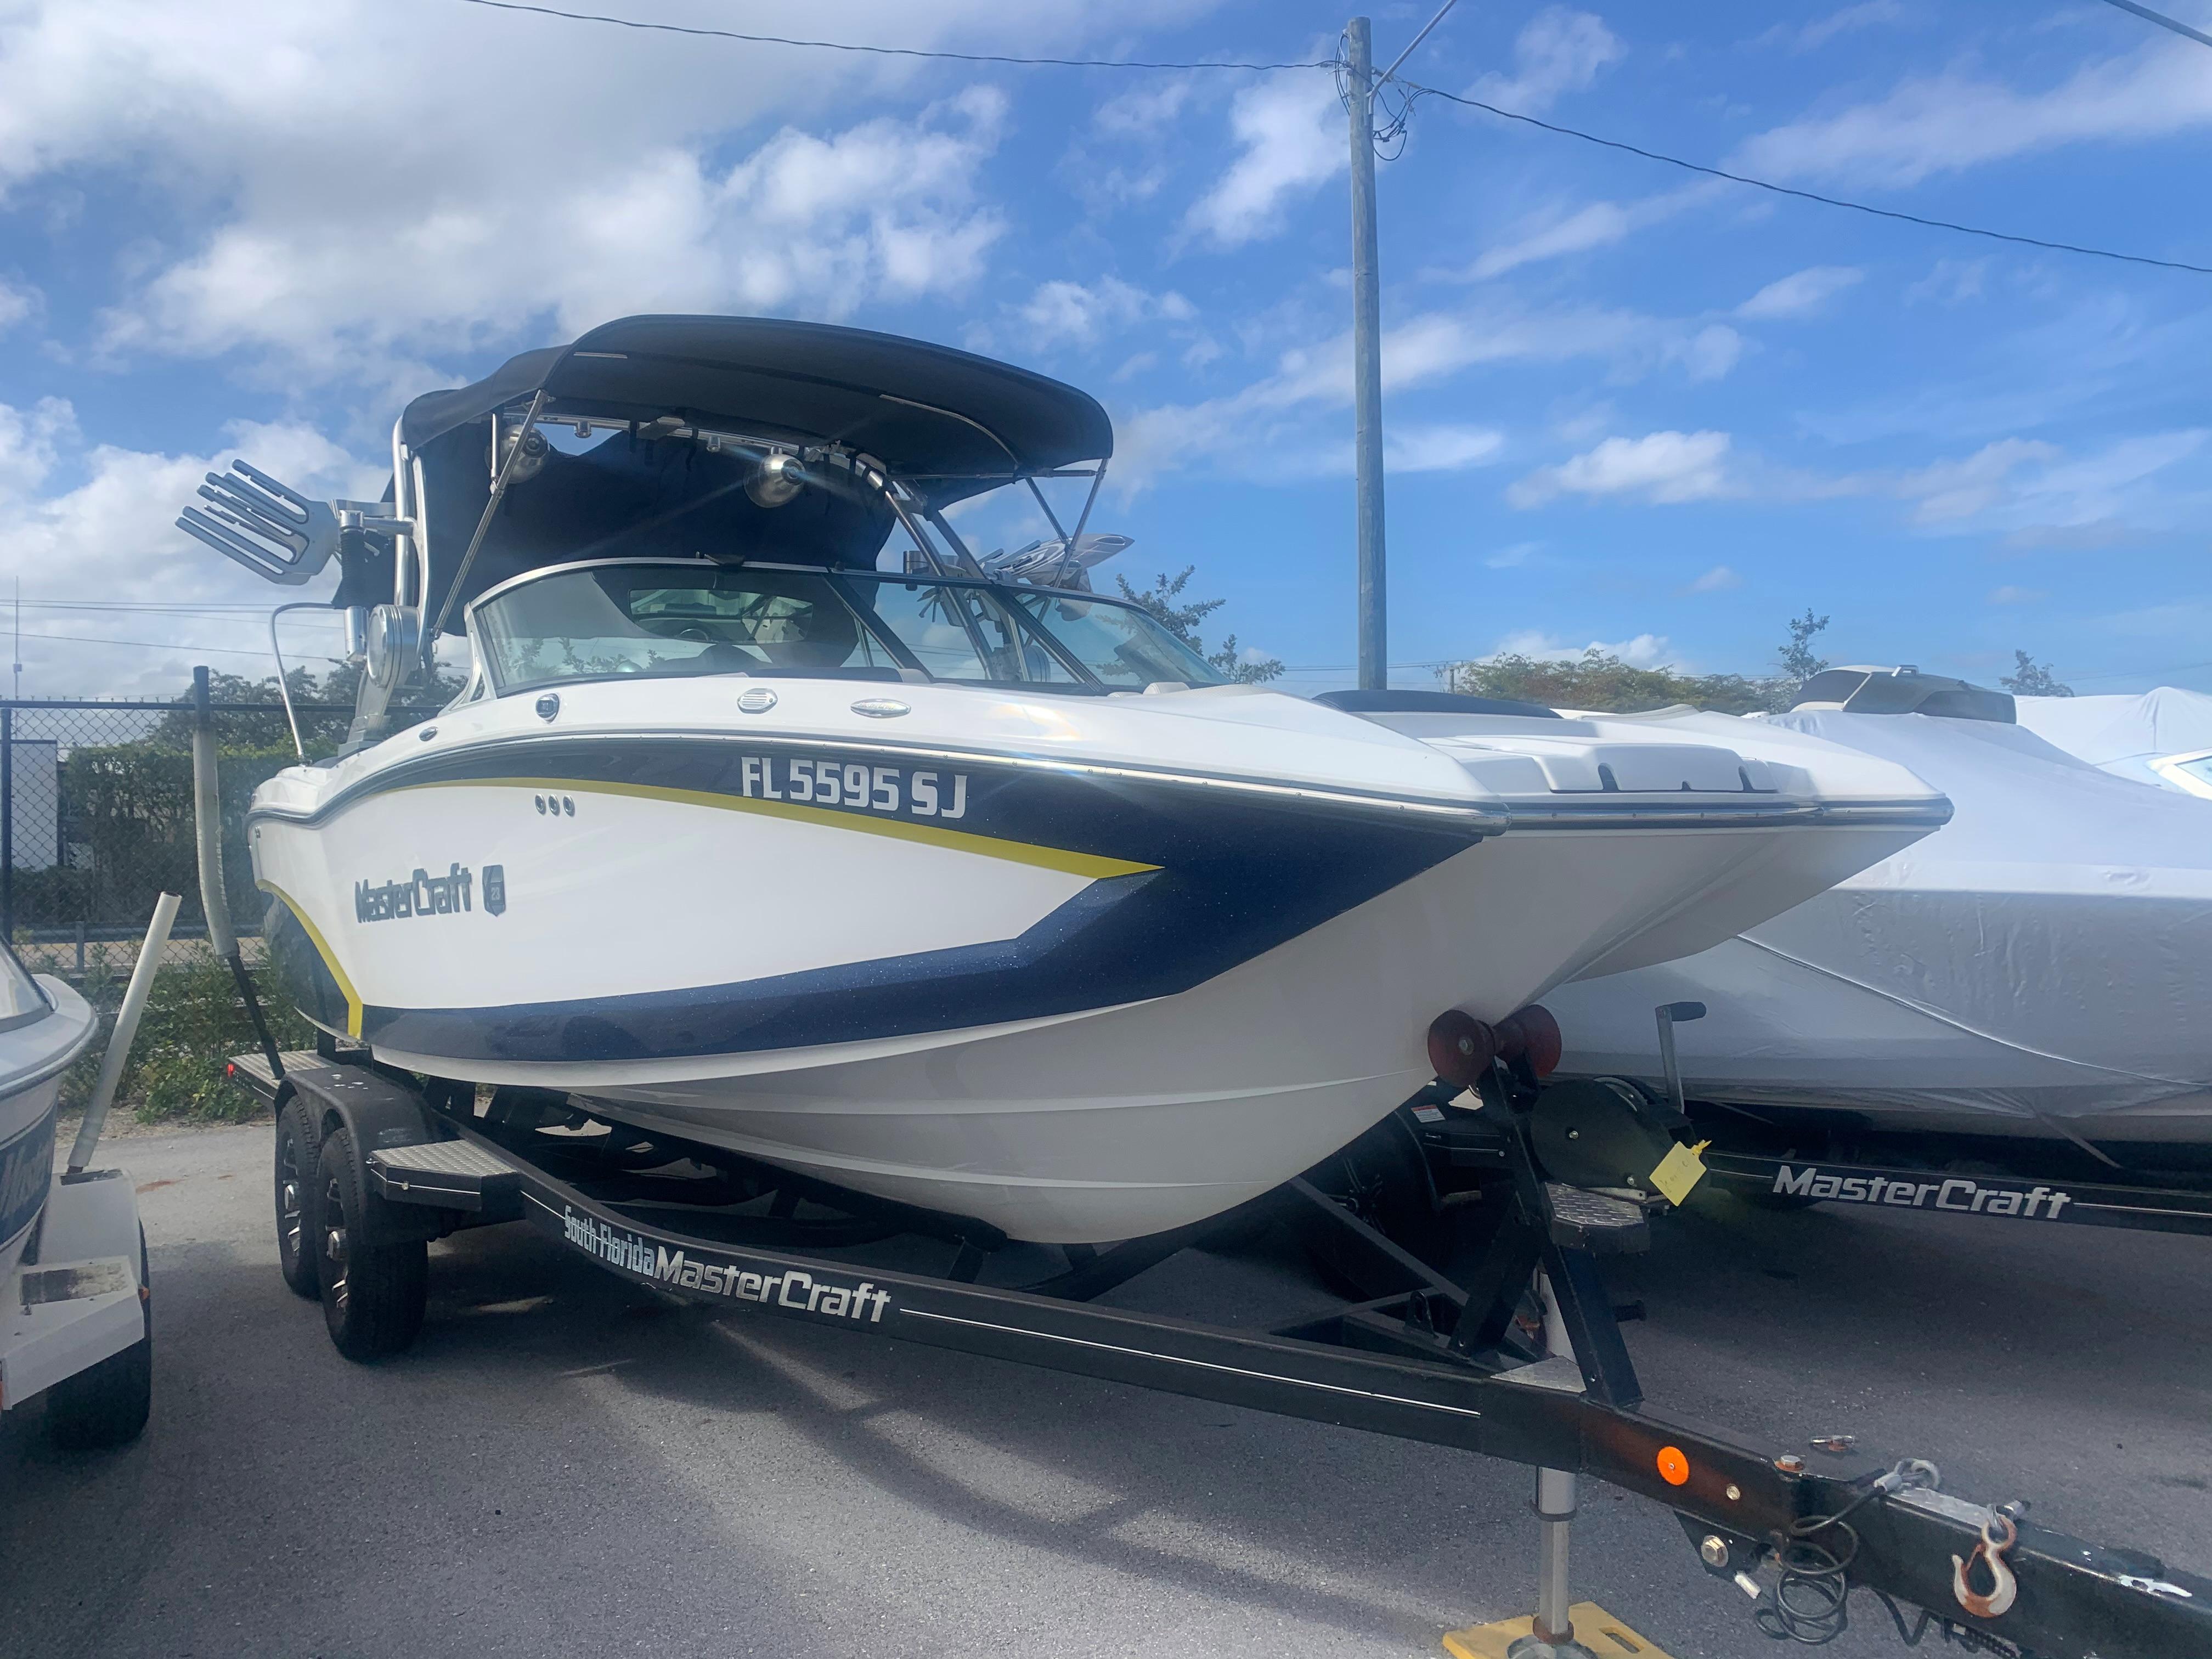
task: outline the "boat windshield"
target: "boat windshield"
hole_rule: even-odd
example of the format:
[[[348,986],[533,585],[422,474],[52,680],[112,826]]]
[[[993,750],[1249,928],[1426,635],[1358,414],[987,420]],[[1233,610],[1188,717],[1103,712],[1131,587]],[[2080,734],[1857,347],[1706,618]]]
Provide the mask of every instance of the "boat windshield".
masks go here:
[[[52,1004],[15,954],[12,948],[0,943],[0,1031],[9,1030],[43,1018],[52,1011]]]
[[[1139,606],[1091,595],[933,576],[678,562],[621,561],[550,569],[492,591],[472,609],[475,635],[495,690],[501,695],[567,682],[618,678],[731,674],[1008,685],[1094,694],[1163,684],[1208,685],[1224,677]]]

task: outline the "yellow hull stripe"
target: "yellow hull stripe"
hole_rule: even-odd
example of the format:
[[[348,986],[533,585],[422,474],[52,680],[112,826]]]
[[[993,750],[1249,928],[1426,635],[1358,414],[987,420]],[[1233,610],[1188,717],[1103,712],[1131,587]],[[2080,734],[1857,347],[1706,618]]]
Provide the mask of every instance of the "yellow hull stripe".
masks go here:
[[[618,796],[747,813],[928,845],[1097,879],[1154,871],[1160,866],[978,835],[902,819],[858,815],[792,802],[676,788],[594,781],[565,780],[543,777],[471,779],[403,786],[400,790],[468,787],[515,788],[542,794],[553,791]]]
[[[331,947],[300,903],[272,883],[260,879],[256,885],[274,896],[286,906],[310,939],[347,1002],[347,1036],[356,1038],[361,1037],[363,1005],[359,994],[340,964]]]

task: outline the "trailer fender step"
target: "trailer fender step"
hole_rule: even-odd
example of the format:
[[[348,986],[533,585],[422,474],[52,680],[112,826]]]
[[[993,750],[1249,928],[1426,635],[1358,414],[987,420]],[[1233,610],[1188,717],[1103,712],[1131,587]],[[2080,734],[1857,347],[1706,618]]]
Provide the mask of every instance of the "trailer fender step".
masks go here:
[[[521,1216],[521,1173],[515,1165],[485,1146],[464,1139],[375,1149],[367,1156],[368,1174],[386,1201],[466,1211],[487,1219],[513,1219]]]

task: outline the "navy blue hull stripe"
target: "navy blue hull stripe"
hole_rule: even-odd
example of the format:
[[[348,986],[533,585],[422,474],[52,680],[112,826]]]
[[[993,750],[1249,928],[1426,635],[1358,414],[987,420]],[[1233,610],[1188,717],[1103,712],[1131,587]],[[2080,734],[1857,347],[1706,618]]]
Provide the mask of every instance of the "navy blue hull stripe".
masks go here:
[[[1376,815],[1287,809],[1278,802],[1027,769],[969,775],[966,830],[1158,867],[1095,881],[1017,939],[680,990],[572,1001],[434,1010],[365,1004],[360,1035],[373,1043],[424,1056],[512,1062],[642,1060],[763,1051],[949,1030],[1079,1012],[1184,992],[1420,874],[1479,839],[1463,827]],[[741,787],[740,758],[726,744],[625,746],[576,743],[539,758],[546,787],[587,780],[696,790]],[[344,1030],[345,999],[312,943],[283,905],[272,903],[267,929],[273,958],[304,1013],[331,1030]],[[650,952],[655,937],[683,925],[679,890],[672,884],[663,911],[641,915],[635,939],[576,940],[577,950]],[[740,857],[696,872],[700,880],[775,879],[775,871],[747,871]],[[514,776],[511,753],[480,758],[484,775]]]
[[[0,1146],[0,1244],[11,1241],[32,1224],[43,1206],[51,1182],[59,1091],[43,1115]]]

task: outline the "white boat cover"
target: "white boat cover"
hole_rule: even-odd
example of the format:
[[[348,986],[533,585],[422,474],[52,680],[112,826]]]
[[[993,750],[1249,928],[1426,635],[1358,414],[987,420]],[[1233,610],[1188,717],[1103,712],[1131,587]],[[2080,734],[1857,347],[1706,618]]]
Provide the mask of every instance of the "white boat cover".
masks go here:
[[[2177,787],[2150,767],[2151,760],[2174,754],[2212,750],[2212,695],[2161,686],[2141,694],[2058,697],[2017,697],[2015,704],[2019,723],[2060,750],[2119,776],[2171,789]]]
[[[2065,754],[2021,726],[1939,717],[1803,711],[1767,719],[1900,763],[1950,795],[1957,811],[1948,826],[1821,896],[1712,950],[1673,963],[1561,987],[1546,998],[1565,1033],[1567,1074],[1624,1074],[1658,1081],[1654,1007],[1667,1001],[1705,1001],[1709,1017],[1676,1028],[1686,1085],[1693,1099],[1852,1111],[1896,1126],[2147,1141],[2212,1140],[2212,801],[2142,787]]]

